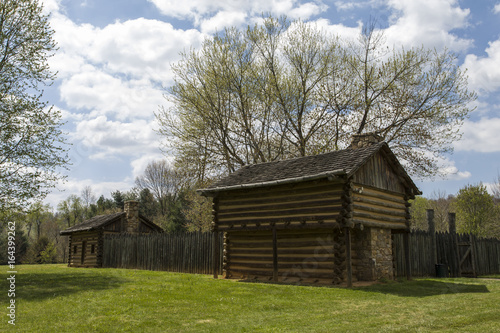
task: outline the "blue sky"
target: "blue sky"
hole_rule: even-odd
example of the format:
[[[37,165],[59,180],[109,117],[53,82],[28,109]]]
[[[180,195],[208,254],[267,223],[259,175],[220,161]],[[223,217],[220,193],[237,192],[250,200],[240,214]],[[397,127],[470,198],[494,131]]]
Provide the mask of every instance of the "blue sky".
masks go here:
[[[164,157],[159,149],[162,138],[153,131],[156,126],[154,114],[160,105],[168,106],[163,96],[165,87],[172,85],[170,65],[180,60],[179,53],[192,47],[197,48],[204,39],[223,29],[225,25],[242,27],[255,23],[265,12],[313,22],[324,28],[348,38],[356,36],[363,24],[373,17],[384,31],[388,44],[405,47],[418,46],[440,49],[446,48],[456,53],[460,67],[468,70],[470,88],[476,91],[479,97],[473,105],[476,109],[464,124],[462,140],[454,143],[454,153],[442,160],[442,171],[448,175],[445,179],[414,179],[426,197],[431,197],[437,191],[454,194],[464,185],[482,182],[487,185],[495,181],[500,173],[500,48],[500,0],[467,1],[459,0],[369,0],[365,1],[321,0],[187,0],[180,1],[161,0],[43,0],[46,12],[51,12],[50,21],[60,50],[50,60],[51,69],[58,72],[55,84],[46,89],[45,98],[63,113],[69,140],[72,144],[70,154],[72,161],[66,182],[61,184],[45,200],[53,206],[71,194],[80,194],[84,186],[91,186],[95,194],[110,197],[110,192],[116,190],[129,190],[149,162]]]

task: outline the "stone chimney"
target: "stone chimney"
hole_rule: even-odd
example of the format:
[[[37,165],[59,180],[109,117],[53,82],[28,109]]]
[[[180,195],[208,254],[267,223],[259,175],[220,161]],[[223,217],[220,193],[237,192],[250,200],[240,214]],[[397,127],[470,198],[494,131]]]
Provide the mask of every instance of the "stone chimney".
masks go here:
[[[138,233],[139,229],[139,202],[130,200],[131,201],[126,201],[124,204],[124,210],[126,214],[126,232],[129,233]]]
[[[352,140],[350,148],[355,149],[360,148],[364,148],[369,146],[383,141],[382,137],[374,133],[367,133],[363,134],[356,134],[352,136]]]

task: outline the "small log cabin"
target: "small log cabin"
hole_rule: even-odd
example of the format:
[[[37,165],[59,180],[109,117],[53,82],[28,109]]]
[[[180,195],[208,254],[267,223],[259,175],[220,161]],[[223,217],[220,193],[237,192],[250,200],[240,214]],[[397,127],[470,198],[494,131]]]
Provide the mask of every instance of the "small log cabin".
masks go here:
[[[60,232],[60,235],[69,235],[69,253],[68,266],[73,267],[102,267],[103,249],[103,238],[104,234],[123,233],[135,234],[140,233],[154,233],[163,232],[162,228],[150,221],[145,217],[139,214],[139,202],[135,201],[126,201],[123,212],[106,215],[96,216],[79,224],[69,228]]]
[[[213,198],[213,217],[212,228],[215,236],[219,232],[224,232],[223,257],[223,277],[228,278],[251,279],[287,282],[346,284],[351,287],[353,281],[372,281],[383,278],[393,279],[392,233],[405,233],[406,263],[409,267],[409,250],[408,237],[410,216],[409,209],[409,200],[421,193],[385,142],[375,135],[357,135],[348,149],[312,156],[245,166],[209,187],[198,191],[203,195]],[[214,260],[214,277],[217,277],[217,261]],[[219,244],[215,244],[214,252],[216,257]]]

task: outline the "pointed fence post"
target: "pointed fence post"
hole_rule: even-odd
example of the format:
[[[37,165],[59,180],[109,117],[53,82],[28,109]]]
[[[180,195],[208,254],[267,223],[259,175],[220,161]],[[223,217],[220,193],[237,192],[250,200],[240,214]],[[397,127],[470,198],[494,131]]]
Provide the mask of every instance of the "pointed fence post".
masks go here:
[[[455,277],[460,277],[460,255],[458,243],[458,237],[456,231],[456,214],[451,212],[449,213],[448,214],[448,219],[450,238],[451,236],[453,250],[455,254],[453,257],[453,262],[454,268],[452,272],[452,276]]]
[[[430,236],[430,257],[429,272],[428,272],[431,276],[435,276],[436,275],[435,268],[437,263],[436,242],[436,235],[434,217],[434,210],[432,209],[428,209],[427,212],[428,228],[428,232]]]

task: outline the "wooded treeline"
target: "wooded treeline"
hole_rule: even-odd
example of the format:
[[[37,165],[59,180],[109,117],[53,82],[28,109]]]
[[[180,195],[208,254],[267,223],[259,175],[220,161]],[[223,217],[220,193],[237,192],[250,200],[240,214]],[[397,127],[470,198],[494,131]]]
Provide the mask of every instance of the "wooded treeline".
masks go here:
[[[138,177],[135,187],[128,191],[112,191],[109,198],[102,195],[97,198],[90,186],[83,189],[80,195],[72,194],[58,204],[56,208],[36,202],[25,212],[7,212],[0,215],[2,230],[0,234],[0,251],[6,254],[6,226],[8,221],[16,221],[17,261],[27,263],[67,262],[67,237],[58,235],[60,231],[98,215],[108,214],[122,211],[125,200],[136,200],[140,202],[140,213],[160,226],[168,233],[179,233],[195,231],[209,231],[212,218],[212,206],[210,200],[197,194],[194,190],[205,186],[190,181],[190,178],[164,161],[156,161],[150,163],[142,176]],[[427,198],[419,196],[412,202],[411,213],[411,229],[428,231],[428,225],[426,213],[427,209],[434,209],[435,231],[442,232],[449,232],[447,216],[449,212],[457,212],[456,230],[460,233],[471,233],[479,237],[489,237],[500,238],[500,176],[491,187],[493,194],[489,194],[484,185],[467,185],[455,195],[447,195],[442,192],[434,192]],[[0,262],[6,263],[6,255],[2,255]]]

